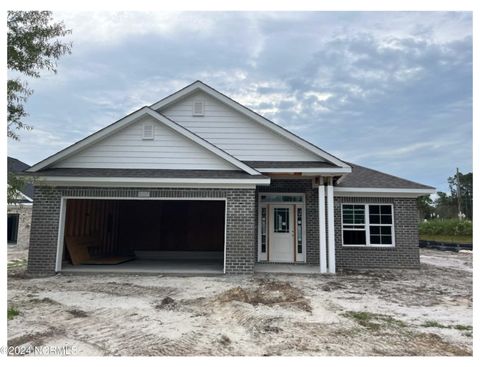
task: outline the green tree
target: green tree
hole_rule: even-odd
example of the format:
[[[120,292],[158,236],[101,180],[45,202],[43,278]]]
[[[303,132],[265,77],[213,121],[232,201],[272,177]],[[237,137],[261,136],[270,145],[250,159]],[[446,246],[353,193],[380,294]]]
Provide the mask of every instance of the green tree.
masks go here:
[[[470,172],[466,174],[459,173],[459,181],[460,193],[458,193],[457,190],[457,179],[456,175],[448,178],[449,186],[452,198],[454,199],[455,203],[457,203],[457,198],[459,194],[460,194],[461,204],[461,211],[468,219],[472,219],[473,201],[473,174],[474,173]]]
[[[33,127],[23,120],[28,116],[24,105],[28,98],[33,92],[26,81],[20,77],[39,78],[41,71],[45,70],[57,73],[57,60],[63,55],[71,53],[71,43],[62,42],[61,38],[71,33],[62,22],[54,22],[51,11],[9,11],[7,15],[8,32],[7,37],[7,65],[10,74],[7,81],[7,136],[12,139],[19,140],[17,130],[24,129],[29,130]],[[7,202],[13,202],[26,181],[9,173],[8,177]],[[11,78],[12,73],[15,77]]]
[[[435,214],[440,218],[446,219],[451,218],[457,218],[457,210],[456,199],[446,193],[438,191],[437,193],[438,197],[436,199],[434,203],[435,209]]]
[[[47,11],[9,11],[7,17],[8,34],[7,39],[7,65],[10,72],[32,78],[39,78],[42,70],[57,72],[57,61],[62,55],[71,53],[71,43],[63,43],[60,38],[72,32],[65,28],[64,22],[54,23],[52,13]],[[7,136],[19,141],[18,129],[31,129],[31,126],[24,122],[24,118],[28,115],[24,106],[27,99],[33,92],[28,86],[26,81],[18,77],[7,80]]]
[[[427,196],[422,196],[417,198],[417,207],[419,216],[419,220],[423,221],[425,219],[431,219],[432,215],[434,212],[433,200],[431,199],[429,195],[425,195]]]

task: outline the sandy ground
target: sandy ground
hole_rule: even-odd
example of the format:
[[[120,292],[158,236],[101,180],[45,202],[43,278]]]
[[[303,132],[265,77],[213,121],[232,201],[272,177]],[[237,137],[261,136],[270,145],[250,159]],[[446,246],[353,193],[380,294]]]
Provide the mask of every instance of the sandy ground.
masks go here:
[[[24,276],[24,261],[9,269],[8,292],[8,305],[19,311],[19,315],[8,321],[9,346],[21,351],[45,353],[44,349],[34,350],[28,347],[59,347],[56,352],[68,350],[64,354],[90,355],[335,355],[472,355],[472,253],[449,253],[433,250],[422,250],[422,266],[420,270],[378,271],[354,271],[333,275],[275,275],[195,277],[115,275],[60,275],[48,278],[29,279]]]

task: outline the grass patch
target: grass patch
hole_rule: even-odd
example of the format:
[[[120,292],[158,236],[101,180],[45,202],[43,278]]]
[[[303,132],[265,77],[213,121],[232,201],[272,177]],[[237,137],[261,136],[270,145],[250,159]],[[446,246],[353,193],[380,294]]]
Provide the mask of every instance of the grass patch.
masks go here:
[[[472,326],[468,325],[464,325],[458,324],[459,325],[454,325],[453,328],[457,330],[464,331],[471,331],[473,329]]]
[[[440,322],[434,321],[427,321],[420,325],[423,327],[432,328],[449,328],[449,326],[438,323]]]
[[[420,236],[430,235],[439,236],[445,236],[449,238],[453,237],[458,238],[472,237],[472,221],[467,220],[449,219],[434,219],[419,223],[419,232]]]
[[[423,327],[427,327],[427,328],[431,327],[435,328],[454,329],[461,331],[472,331],[472,326],[468,325],[463,325],[459,324],[455,325],[447,325],[441,324],[436,321],[430,320],[431,321],[427,321],[420,325]]]
[[[12,319],[20,314],[20,312],[18,310],[13,307],[9,307],[7,311],[7,320],[14,320]]]
[[[396,319],[391,316],[382,314],[373,313],[362,311],[364,312],[347,311],[343,315],[354,320],[360,325],[373,331],[379,330],[383,327],[400,327],[402,328],[407,326],[406,323],[400,320]]]
[[[431,241],[460,244],[472,244],[473,242],[472,236],[457,236],[441,235],[425,234],[421,234],[420,236],[420,240]]]

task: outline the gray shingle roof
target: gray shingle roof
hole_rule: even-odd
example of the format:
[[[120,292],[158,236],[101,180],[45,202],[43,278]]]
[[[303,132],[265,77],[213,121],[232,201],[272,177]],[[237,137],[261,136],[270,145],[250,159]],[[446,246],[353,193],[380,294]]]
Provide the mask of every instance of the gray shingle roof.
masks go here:
[[[267,176],[259,175],[252,176],[246,172],[233,170],[232,171],[222,170],[183,170],[161,169],[114,169],[92,168],[51,168],[32,173],[28,173],[28,175],[37,176],[76,177],[119,177],[142,178],[202,178],[235,179],[268,178]]]
[[[433,187],[414,182],[381,172],[361,166],[347,162],[352,168],[352,172],[346,175],[336,186],[339,187],[372,188],[382,188],[405,189],[436,189]]]
[[[13,173],[18,174],[27,169],[31,166],[15,158],[9,157],[8,157],[7,161],[8,171]],[[26,183],[23,188],[18,189],[22,192],[22,193],[30,198],[33,198],[34,189],[32,184],[28,183]]]
[[[339,167],[329,162],[307,161],[244,161],[244,163],[254,168],[298,168],[337,168]]]

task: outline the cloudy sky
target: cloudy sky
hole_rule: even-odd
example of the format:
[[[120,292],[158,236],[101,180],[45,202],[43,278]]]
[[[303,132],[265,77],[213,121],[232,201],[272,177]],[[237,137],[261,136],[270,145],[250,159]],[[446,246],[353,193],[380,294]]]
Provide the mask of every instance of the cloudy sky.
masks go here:
[[[72,54],[61,59],[56,75],[45,73],[40,79],[28,81],[34,92],[28,101],[29,121],[35,130],[21,133],[21,142],[8,141],[8,153],[31,165],[144,105],[149,105],[192,82],[199,79],[342,159],[434,186],[443,191],[447,190],[446,180],[458,166],[462,172],[472,170],[472,19],[470,13],[414,12],[385,12],[185,13],[129,13],[54,13],[56,20],[63,20],[73,33],[69,38],[73,43]]]

